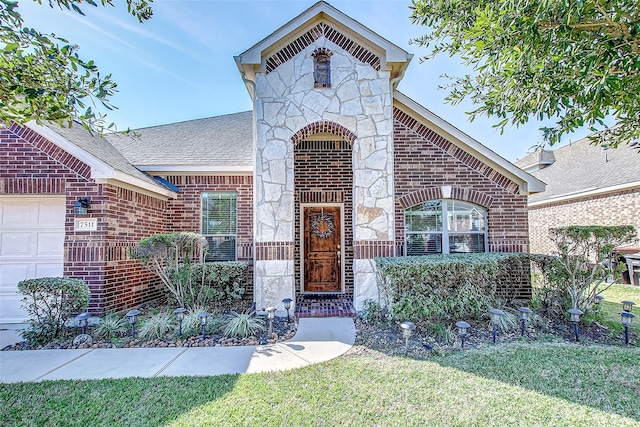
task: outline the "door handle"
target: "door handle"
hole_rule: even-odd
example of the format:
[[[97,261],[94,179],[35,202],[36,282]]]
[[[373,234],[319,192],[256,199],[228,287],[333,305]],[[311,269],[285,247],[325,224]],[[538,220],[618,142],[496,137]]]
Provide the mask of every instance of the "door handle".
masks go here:
[[[339,249],[336,253],[338,267],[339,266],[341,265],[341,252]]]

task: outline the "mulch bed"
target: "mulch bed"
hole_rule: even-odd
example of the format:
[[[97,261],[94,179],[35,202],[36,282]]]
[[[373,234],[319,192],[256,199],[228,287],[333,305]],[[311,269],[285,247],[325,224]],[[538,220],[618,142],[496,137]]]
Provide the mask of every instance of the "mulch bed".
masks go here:
[[[588,345],[593,344],[623,346],[624,340],[623,336],[598,323],[594,322],[587,326],[581,324],[579,328],[579,342],[575,343],[573,325],[569,323],[551,322],[545,325],[538,325],[534,328],[530,327],[526,329],[525,337],[521,335],[520,329],[507,332],[498,331],[496,345],[507,344],[513,342],[570,342],[580,345]],[[366,324],[360,319],[356,319],[356,347],[352,350],[351,354],[362,352],[376,351],[389,355],[400,356],[405,355],[405,340],[402,333],[402,329],[397,324]],[[428,325],[417,325],[416,329],[410,337],[406,355],[416,359],[425,359],[430,356],[461,349],[461,342],[458,336],[457,328],[453,327],[448,335],[449,341],[443,337],[437,339],[432,327]],[[465,349],[480,348],[493,345],[493,333],[491,324],[487,321],[479,323],[471,323],[468,335],[465,339]],[[631,345],[640,346],[639,337],[634,337]]]
[[[71,328],[68,337],[64,340],[52,342],[45,346],[30,347],[25,341],[5,347],[1,351],[53,349],[118,348],[204,347],[221,346],[251,346],[276,343],[290,339],[295,335],[297,328],[297,319],[292,317],[290,324],[285,318],[275,317],[273,325],[273,333],[269,337],[266,330],[259,335],[246,338],[228,338],[218,334],[205,336],[185,337],[181,339],[150,340],[132,339],[129,335],[113,340],[101,340],[74,345],[73,340],[78,334],[78,328]],[[353,351],[358,352],[357,346],[392,355],[405,355],[405,341],[400,327],[396,324],[367,324],[354,315],[356,327],[356,347]],[[408,355],[415,358],[426,358],[434,354],[461,349],[456,327],[452,327],[447,334],[435,334],[432,326],[419,324],[409,340]],[[569,322],[550,322],[545,324],[527,328],[526,335],[521,337],[519,328],[510,332],[498,332],[497,345],[512,342],[558,341],[575,342],[573,327]],[[587,326],[579,325],[580,344],[624,345],[621,334],[613,332],[596,322]],[[465,349],[478,348],[493,344],[492,331],[489,321],[472,323],[469,333],[465,340]],[[632,345],[638,346],[638,340],[635,336],[632,341]]]
[[[209,334],[203,339],[201,335],[193,337],[184,337],[180,339],[150,340],[132,339],[130,335],[111,340],[101,340],[74,345],[73,341],[77,334],[78,328],[74,328],[69,332],[69,336],[63,340],[52,342],[44,346],[30,347],[26,341],[4,347],[0,351],[41,350],[61,349],[114,348],[152,348],[175,347],[204,347],[227,346],[246,346],[271,344],[287,340],[293,337],[297,329],[297,322],[293,319],[289,324],[286,318],[276,318],[274,320],[272,333],[269,337],[266,330],[259,335],[246,338],[228,338],[218,334]],[[86,331],[91,334],[91,327]],[[265,320],[265,328],[268,324]]]

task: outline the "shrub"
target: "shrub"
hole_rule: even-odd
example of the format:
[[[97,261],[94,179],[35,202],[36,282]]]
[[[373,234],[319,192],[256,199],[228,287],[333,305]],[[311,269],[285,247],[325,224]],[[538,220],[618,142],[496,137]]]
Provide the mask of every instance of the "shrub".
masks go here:
[[[225,337],[230,337],[245,338],[252,336],[265,329],[263,320],[254,316],[248,312],[242,313],[232,312],[227,318],[223,327],[223,333]]]
[[[386,319],[386,312],[379,302],[370,299],[366,299],[363,304],[362,321],[366,324],[378,324],[382,322]]]
[[[557,276],[554,280],[558,280],[566,286],[571,302],[571,307],[587,312],[594,303],[594,297],[601,291],[600,286],[609,277],[619,278],[622,268],[613,262],[613,249],[617,246],[636,241],[636,229],[632,226],[569,226],[571,227],[555,228],[550,230],[550,237],[557,247],[555,264]]]
[[[124,318],[115,313],[111,313],[100,319],[100,321],[93,331],[94,336],[99,339],[113,339],[121,337],[127,333],[129,325],[127,319]]]
[[[194,260],[204,261],[204,257],[209,243],[201,234],[182,232],[180,233],[158,234],[142,240],[128,252],[132,258],[141,260],[143,266],[158,275],[167,290],[180,307],[185,307],[185,302],[192,294],[194,290],[192,283],[191,265]],[[200,281],[205,281],[203,276]]]
[[[527,254],[488,253],[479,254],[432,255],[419,257],[376,258],[378,270],[378,289],[392,318],[398,320],[445,322],[454,321],[462,317],[481,317],[498,299],[497,289],[508,285],[500,282],[505,270],[513,262],[513,258],[518,258],[516,265],[525,264],[520,258],[527,259]]]
[[[556,246],[554,256],[533,255],[531,260],[539,273],[533,277],[537,278],[535,302],[546,316],[563,319],[568,308],[577,308],[586,313],[590,312],[594,304],[595,296],[607,287],[605,280],[617,281],[625,266],[616,262],[613,250],[616,246],[636,241],[636,229],[631,226],[572,226],[550,229],[550,237]]]
[[[165,289],[178,305],[185,308],[204,306],[231,308],[234,303],[242,299],[247,282],[248,262],[215,262],[205,263],[204,259],[208,245],[206,238],[199,234],[182,232],[156,235],[141,240],[139,244],[129,251],[132,258],[141,260],[143,266],[158,275],[164,285]]]
[[[66,320],[87,309],[90,293],[88,286],[81,280],[58,277],[46,277],[42,278],[24,280],[18,283],[18,291],[25,296],[22,299],[22,305],[31,318],[31,325],[20,334],[31,344],[38,345],[44,345],[61,335]]]
[[[188,311],[185,316],[182,323],[183,335],[188,336],[194,336],[201,335],[202,331],[201,325],[201,321],[199,314],[203,312],[210,312],[208,308],[200,306],[195,306]],[[205,330],[205,334],[216,333],[220,331],[223,321],[223,317],[216,313],[210,313]]]
[[[498,319],[497,325],[497,329],[503,332],[509,332],[515,330],[518,326],[519,319],[519,315],[510,309],[506,308],[502,308],[503,313]]]
[[[177,323],[175,315],[162,311],[144,318],[138,330],[139,336],[144,339],[161,339],[167,336],[172,331],[175,329]]]
[[[433,335],[433,339],[439,344],[444,345],[452,344],[455,340],[456,336],[453,331],[453,327],[450,323],[446,326],[438,323],[427,326],[427,330],[429,334]]]
[[[228,261],[224,262],[217,262],[199,263],[191,265],[191,272],[192,278],[191,283],[193,290],[189,294],[185,302],[187,306],[194,305],[203,305],[220,308],[231,309],[234,304],[241,301],[246,291],[248,270],[249,266],[247,262],[237,261]]]

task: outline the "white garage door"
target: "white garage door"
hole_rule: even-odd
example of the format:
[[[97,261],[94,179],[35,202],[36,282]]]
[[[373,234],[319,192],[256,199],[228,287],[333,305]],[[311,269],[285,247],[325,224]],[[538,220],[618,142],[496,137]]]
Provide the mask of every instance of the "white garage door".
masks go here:
[[[65,197],[12,197],[0,196],[0,323],[16,323],[24,321],[28,315],[21,309],[21,297],[17,292],[17,283],[27,278],[31,278],[63,275],[63,255],[65,228]]]

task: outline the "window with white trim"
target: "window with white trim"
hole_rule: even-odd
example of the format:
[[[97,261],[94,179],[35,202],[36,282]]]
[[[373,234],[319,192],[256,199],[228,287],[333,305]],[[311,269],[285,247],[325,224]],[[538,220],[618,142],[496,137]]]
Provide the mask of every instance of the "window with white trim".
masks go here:
[[[412,256],[440,253],[454,253],[487,252],[487,211],[477,205],[457,200],[432,200],[411,207],[405,210],[405,255]]]
[[[201,234],[207,239],[209,246],[205,261],[236,261],[237,224],[237,195],[233,192],[204,192],[201,196],[202,205],[201,218]]]

